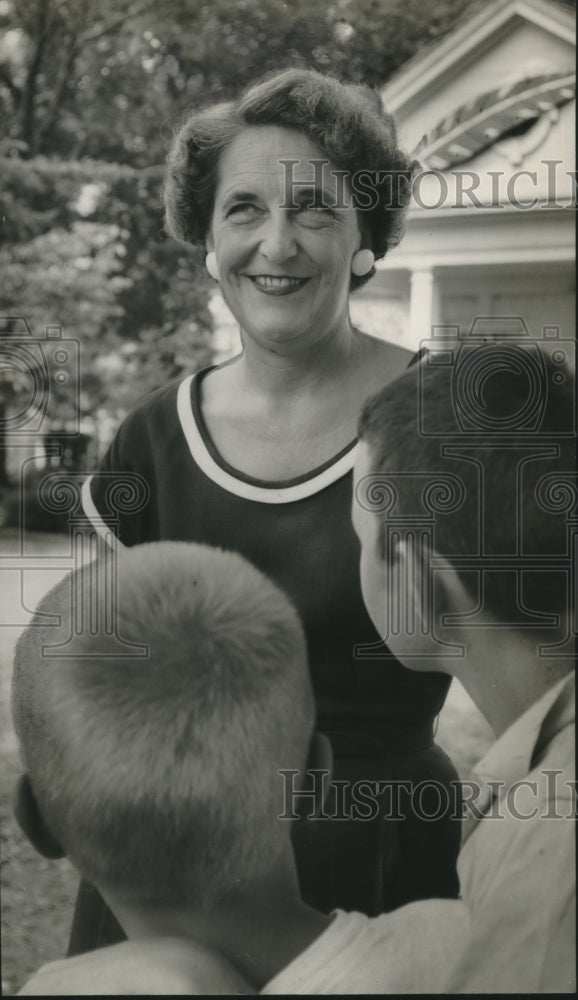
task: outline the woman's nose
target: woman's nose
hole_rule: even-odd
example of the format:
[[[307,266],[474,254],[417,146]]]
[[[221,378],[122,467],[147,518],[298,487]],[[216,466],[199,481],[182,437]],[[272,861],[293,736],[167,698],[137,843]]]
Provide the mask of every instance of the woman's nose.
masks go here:
[[[273,263],[279,263],[297,254],[297,247],[292,224],[287,212],[280,210],[269,214],[261,234],[261,242],[260,249],[262,254]]]

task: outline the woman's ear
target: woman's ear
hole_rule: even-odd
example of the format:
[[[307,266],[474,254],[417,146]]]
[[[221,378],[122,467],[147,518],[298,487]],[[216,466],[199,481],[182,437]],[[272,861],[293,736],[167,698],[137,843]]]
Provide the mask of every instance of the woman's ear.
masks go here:
[[[14,812],[15,817],[22,831],[35,849],[43,856],[50,859],[60,859],[66,856],[60,845],[50,832],[46,826],[30,783],[28,775],[24,775],[19,778],[15,787],[13,800]]]
[[[351,271],[353,275],[360,277],[364,276],[370,272],[373,268],[375,263],[375,258],[373,252],[367,248],[362,250],[358,250],[353,256],[351,264]]]
[[[374,237],[371,226],[369,225],[367,212],[358,211],[358,225],[360,236],[357,249],[366,249],[373,250],[374,244]]]

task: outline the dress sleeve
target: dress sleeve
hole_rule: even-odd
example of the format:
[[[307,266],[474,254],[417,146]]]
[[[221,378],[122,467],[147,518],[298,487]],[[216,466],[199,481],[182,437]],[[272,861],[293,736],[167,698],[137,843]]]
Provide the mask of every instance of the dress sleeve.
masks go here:
[[[151,458],[147,443],[146,428],[139,426],[138,416],[132,414],[123,422],[103,458],[97,470],[84,481],[82,492],[82,504],[84,513],[91,527],[105,542],[113,547],[134,545],[148,540],[147,523],[151,513]]]

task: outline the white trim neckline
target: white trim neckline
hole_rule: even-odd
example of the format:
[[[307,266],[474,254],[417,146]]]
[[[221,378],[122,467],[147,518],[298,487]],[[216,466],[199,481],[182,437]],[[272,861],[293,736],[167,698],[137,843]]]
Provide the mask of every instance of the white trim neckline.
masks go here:
[[[335,462],[305,481],[284,487],[278,485],[269,487],[256,485],[236,477],[220,466],[209,452],[194,417],[191,402],[191,387],[195,374],[185,377],[179,386],[177,396],[177,409],[180,423],[193,459],[204,474],[217,485],[240,498],[263,503],[276,504],[290,503],[311,497],[344,476],[353,469],[358,446],[356,443]]]

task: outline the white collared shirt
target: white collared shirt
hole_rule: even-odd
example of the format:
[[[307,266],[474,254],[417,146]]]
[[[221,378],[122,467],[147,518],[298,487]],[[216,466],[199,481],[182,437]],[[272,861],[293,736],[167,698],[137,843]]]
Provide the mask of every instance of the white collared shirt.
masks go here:
[[[260,990],[263,995],[327,995],[392,994],[397,995],[437,993],[441,992],[449,966],[463,945],[467,933],[468,915],[463,903],[453,900],[432,899],[411,903],[383,915],[371,918],[359,912],[335,911],[332,921],[317,939]]]
[[[505,993],[574,992],[576,984],[575,934],[575,854],[574,673],[556,684],[503,734],[476,768],[474,776],[483,788],[478,803],[486,813],[482,819],[468,818],[458,866],[463,899],[470,913],[470,933],[465,947],[448,980],[447,993]]]
[[[573,816],[575,805],[574,766],[574,674],[555,684],[501,736],[473,773],[482,791],[474,803],[481,815],[469,817],[459,862],[463,901],[425,900],[373,919],[358,913],[337,912],[331,925],[307,949],[263,988],[262,994],[451,993],[513,993],[574,992],[575,986],[575,865]]]

